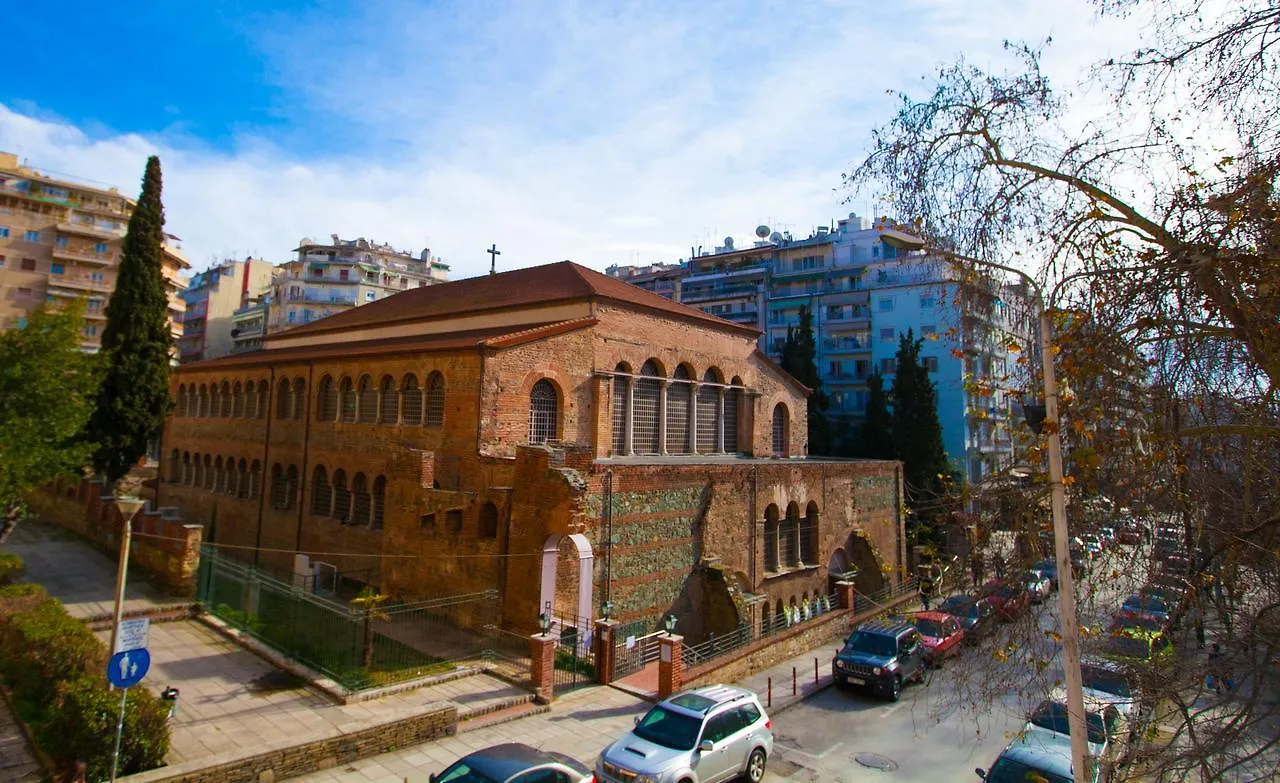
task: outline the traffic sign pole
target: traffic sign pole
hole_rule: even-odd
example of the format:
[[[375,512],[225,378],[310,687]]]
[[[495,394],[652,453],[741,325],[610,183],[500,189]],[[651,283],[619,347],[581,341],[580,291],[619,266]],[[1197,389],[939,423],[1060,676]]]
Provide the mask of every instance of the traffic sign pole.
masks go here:
[[[110,783],[115,783],[122,738],[122,733],[128,688],[121,688],[121,699],[117,725],[111,772],[110,779]]]

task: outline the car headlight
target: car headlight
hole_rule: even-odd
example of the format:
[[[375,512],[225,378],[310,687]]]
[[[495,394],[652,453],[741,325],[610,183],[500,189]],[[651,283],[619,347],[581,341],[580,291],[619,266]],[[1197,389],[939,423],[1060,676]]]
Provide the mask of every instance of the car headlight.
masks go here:
[[[835,667],[838,669],[844,669],[846,664],[842,661],[837,659],[835,662]]]
[[[638,775],[632,780],[636,783],[659,783],[659,777],[652,775]]]
[[[873,671],[873,675],[878,676],[882,674],[882,670],[881,667],[874,667],[872,671]]]

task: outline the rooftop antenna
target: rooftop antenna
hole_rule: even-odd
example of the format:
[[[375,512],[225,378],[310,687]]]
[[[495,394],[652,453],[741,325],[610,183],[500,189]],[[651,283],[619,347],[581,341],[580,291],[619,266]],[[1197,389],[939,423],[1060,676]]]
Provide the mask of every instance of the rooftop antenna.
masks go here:
[[[496,243],[492,243],[490,248],[486,251],[491,257],[491,264],[490,275],[496,275],[496,256],[502,253],[496,249]]]

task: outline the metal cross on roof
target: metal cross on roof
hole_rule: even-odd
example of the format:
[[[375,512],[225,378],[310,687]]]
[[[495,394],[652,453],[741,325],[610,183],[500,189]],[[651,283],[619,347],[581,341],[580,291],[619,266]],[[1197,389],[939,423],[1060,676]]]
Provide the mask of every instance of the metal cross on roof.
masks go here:
[[[496,242],[486,251],[491,257],[491,267],[490,274],[496,274],[496,256],[502,253],[496,249]]]

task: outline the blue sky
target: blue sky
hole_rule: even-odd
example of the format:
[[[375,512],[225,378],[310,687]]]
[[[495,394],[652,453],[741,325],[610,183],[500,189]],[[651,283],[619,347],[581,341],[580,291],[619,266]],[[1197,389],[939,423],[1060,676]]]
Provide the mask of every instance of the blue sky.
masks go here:
[[[1069,85],[1087,64],[1132,45],[1121,22],[1096,22],[1093,6],[1083,1],[917,0],[910,2],[577,2],[573,0],[425,2],[209,2],[135,0],[126,14],[77,0],[55,4],[23,4],[5,13],[11,30],[21,30],[25,63],[0,82],[0,149],[21,154],[33,166],[136,190],[146,154],[159,153],[165,168],[168,228],[181,237],[197,270],[226,255],[253,253],[281,262],[299,238],[361,235],[417,251],[426,245],[453,264],[456,278],[488,268],[483,248],[496,241],[508,268],[570,258],[590,266],[675,260],[731,234],[744,241],[761,222],[802,233],[849,212],[878,211],[873,195],[841,192],[839,175],[866,150],[870,129],[891,117],[893,89],[925,90],[924,78],[960,54],[981,67],[1001,67],[1003,39],[1039,40],[1053,35],[1049,72]]]

